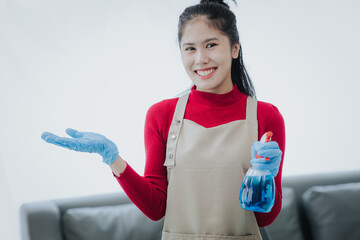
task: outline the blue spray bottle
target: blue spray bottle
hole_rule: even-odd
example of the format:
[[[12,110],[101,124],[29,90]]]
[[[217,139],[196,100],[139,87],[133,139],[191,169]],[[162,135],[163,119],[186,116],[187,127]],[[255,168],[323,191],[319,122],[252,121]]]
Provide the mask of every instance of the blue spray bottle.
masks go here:
[[[254,169],[252,166],[247,172],[243,180],[242,186],[241,186],[239,198],[241,207],[247,210],[258,212],[270,212],[274,204],[275,196],[275,184],[274,179],[270,171],[266,170],[265,171]],[[260,141],[261,143],[270,142],[273,134],[271,131],[265,133],[262,137]],[[260,158],[257,153],[255,158]],[[265,158],[266,162],[270,159]]]

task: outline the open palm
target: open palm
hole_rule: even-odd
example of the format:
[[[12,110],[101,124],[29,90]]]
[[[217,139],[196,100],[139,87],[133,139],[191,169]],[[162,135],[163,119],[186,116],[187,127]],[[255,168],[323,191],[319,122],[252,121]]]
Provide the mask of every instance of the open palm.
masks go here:
[[[100,154],[103,158],[103,162],[109,165],[113,163],[116,159],[119,153],[116,145],[111,141],[104,136],[100,134],[91,132],[80,132],[74,129],[68,128],[65,132],[72,138],[64,137],[60,137],[54,134],[48,132],[44,132],[41,136],[42,139],[49,143],[76,151],[94,153]]]

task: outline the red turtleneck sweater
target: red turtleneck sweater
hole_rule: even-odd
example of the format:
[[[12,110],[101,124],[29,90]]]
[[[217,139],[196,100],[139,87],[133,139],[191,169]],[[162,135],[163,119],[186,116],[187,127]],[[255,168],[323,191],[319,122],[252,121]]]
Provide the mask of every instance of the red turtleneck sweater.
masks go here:
[[[133,203],[147,216],[153,220],[159,220],[165,215],[167,190],[167,174],[166,167],[163,166],[165,158],[168,133],[178,99],[179,98],[174,98],[161,101],[151,106],[147,113],[145,125],[145,139],[146,162],[144,176],[137,174],[128,164],[125,170],[119,178],[114,175],[119,183]],[[247,96],[238,90],[235,84],[233,90],[225,94],[216,94],[198,91],[193,87],[190,94],[185,113],[184,118],[195,122],[207,128],[225,124],[237,120],[241,120],[246,118],[246,102]],[[257,109],[258,125],[258,139],[266,132],[271,130],[274,134],[272,140],[277,142],[283,153],[281,163],[278,174],[275,179],[276,188],[276,194],[275,203],[270,213],[261,213],[255,212],[255,214],[259,227],[267,226],[273,222],[281,210],[282,196],[281,178],[282,174],[282,166],[285,148],[285,132],[284,121],[280,113],[276,107],[268,103],[258,101]]]

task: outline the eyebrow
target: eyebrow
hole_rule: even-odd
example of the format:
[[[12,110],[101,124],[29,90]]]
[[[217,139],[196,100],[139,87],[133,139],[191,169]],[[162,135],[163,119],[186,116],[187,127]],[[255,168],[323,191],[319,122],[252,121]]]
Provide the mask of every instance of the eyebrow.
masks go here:
[[[203,41],[202,44],[204,44],[211,41],[218,40],[219,40],[219,39],[215,37],[216,38],[210,38]],[[186,43],[182,44],[183,47],[187,45],[191,45],[189,46],[196,45],[193,43]]]

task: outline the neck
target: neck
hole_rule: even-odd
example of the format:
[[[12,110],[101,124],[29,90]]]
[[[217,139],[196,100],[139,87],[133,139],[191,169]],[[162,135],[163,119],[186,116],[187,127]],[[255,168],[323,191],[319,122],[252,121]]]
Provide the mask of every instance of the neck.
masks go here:
[[[231,81],[230,83],[225,85],[221,85],[216,88],[208,89],[202,89],[199,87],[195,86],[196,90],[198,91],[211,93],[216,94],[225,94],[233,90],[234,85]]]
[[[235,104],[238,104],[239,101],[246,99],[247,96],[238,90],[237,85],[233,85],[231,90],[223,94],[219,94],[202,91],[197,90],[195,85],[192,87],[191,92],[189,99],[189,102],[191,102],[191,104],[197,105],[208,108],[220,108],[229,107]]]

